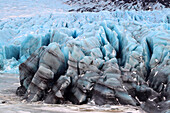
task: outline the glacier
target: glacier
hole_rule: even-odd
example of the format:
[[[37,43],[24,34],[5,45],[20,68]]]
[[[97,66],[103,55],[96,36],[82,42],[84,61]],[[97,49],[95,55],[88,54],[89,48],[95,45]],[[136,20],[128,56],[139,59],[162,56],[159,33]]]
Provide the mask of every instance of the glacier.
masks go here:
[[[92,101],[99,105],[108,104],[118,104],[140,106],[145,110],[149,112],[168,112],[170,95],[170,20],[170,12],[168,8],[163,10],[145,11],[124,11],[118,10],[114,12],[109,12],[105,11],[96,13],[91,13],[87,12],[83,13],[76,13],[72,12],[68,13],[59,13],[44,15],[38,15],[34,17],[25,17],[13,18],[9,23],[8,19],[0,21],[0,73],[19,73],[20,77],[20,86],[17,90],[17,94],[24,97],[27,101],[32,102],[44,100],[47,103],[64,103],[68,100],[74,104],[83,104]]]

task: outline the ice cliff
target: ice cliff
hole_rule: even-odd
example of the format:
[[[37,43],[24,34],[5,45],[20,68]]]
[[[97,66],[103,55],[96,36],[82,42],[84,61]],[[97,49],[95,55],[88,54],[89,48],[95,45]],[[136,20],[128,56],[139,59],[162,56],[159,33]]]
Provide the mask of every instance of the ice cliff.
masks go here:
[[[9,66],[9,70],[19,65],[20,82],[21,86],[17,90],[17,95],[24,95],[24,98],[28,101],[37,101],[44,100],[48,103],[63,103],[69,101],[75,104],[81,104],[89,102],[100,105],[107,104],[128,104],[136,106],[139,105],[148,112],[168,112],[170,95],[170,28],[170,15],[167,9],[160,11],[152,11],[148,12],[144,11],[134,12],[136,11],[120,11],[110,12],[88,13],[73,13],[53,14],[28,18],[19,18],[11,20],[11,24],[7,21],[0,22],[0,36],[1,40],[0,51],[0,66],[2,70]]]

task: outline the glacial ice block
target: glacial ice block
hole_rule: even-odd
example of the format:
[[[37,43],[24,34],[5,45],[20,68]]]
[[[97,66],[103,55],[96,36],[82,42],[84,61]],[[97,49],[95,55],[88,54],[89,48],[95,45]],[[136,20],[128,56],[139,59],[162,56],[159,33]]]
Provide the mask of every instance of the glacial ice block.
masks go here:
[[[27,58],[38,49],[42,46],[45,46],[49,44],[50,36],[50,34],[46,34],[45,36],[38,36],[28,35],[21,44],[20,51],[20,58],[24,56],[25,57]]]
[[[4,60],[3,50],[2,46],[0,46],[0,69],[3,69],[4,65],[3,58]]]
[[[81,104],[93,101],[97,104],[119,104],[144,105],[146,109],[149,102],[152,107],[156,105],[155,109],[161,109],[156,106],[169,100],[169,70],[170,51],[169,20],[168,11],[152,11],[148,12],[122,11],[114,11],[116,12],[82,13],[54,14],[29,18],[13,19],[13,23],[11,29],[17,29],[19,32],[15,38],[16,34],[12,32],[6,35],[2,34],[4,37],[8,37],[7,42],[3,43],[0,49],[0,61],[1,69],[8,61],[7,59],[14,63],[6,67],[14,69],[18,63],[22,63],[19,67],[21,87],[18,87],[17,94],[24,95],[28,101],[35,101],[44,100],[48,103],[64,103],[68,101],[77,104]],[[1,23],[0,30],[2,31],[10,27],[10,23]],[[24,38],[24,34],[31,34],[29,35]],[[22,23],[17,22],[22,20]],[[14,39],[11,40],[12,35]],[[19,62],[14,59],[15,57]],[[151,103],[150,100],[154,100]],[[9,42],[9,44],[4,44]]]
[[[19,59],[20,51],[20,46],[14,45],[10,45],[8,46],[4,46],[3,51],[4,49],[4,58],[7,59],[11,59],[13,57],[18,60]]]

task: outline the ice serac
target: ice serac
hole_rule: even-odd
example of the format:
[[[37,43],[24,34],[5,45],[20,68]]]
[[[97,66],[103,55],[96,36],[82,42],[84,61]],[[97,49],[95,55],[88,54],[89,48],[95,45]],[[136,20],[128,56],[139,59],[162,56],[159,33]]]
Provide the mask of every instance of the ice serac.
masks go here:
[[[169,106],[170,78],[169,66],[170,56],[170,33],[166,25],[169,25],[166,12],[162,19],[155,17],[155,20],[151,21],[155,16],[148,17],[146,12],[137,13],[126,11],[127,12],[117,11],[112,13],[107,12],[103,14],[98,13],[92,14],[87,13],[67,15],[65,20],[61,15],[59,20],[54,21],[55,29],[49,31],[45,34],[41,35],[28,35],[22,43],[21,43],[18,61],[23,62],[19,67],[20,77],[20,82],[21,86],[17,90],[17,95],[24,95],[24,98],[28,101],[36,101],[45,100],[46,103],[64,103],[71,102],[74,104],[82,104],[90,102],[94,102],[99,105],[108,104],[118,104],[140,106],[148,112],[163,112],[167,110]],[[8,57],[14,56],[17,60],[18,53],[16,54],[12,52]],[[3,46],[0,53],[0,54],[4,60]],[[5,51],[9,53],[14,50],[10,48],[10,51]],[[55,19],[54,14],[51,18]],[[163,15],[158,14],[160,18]],[[156,12],[152,12],[153,14],[157,14]]]
[[[104,29],[106,34],[106,37],[108,41],[111,45],[111,46],[115,48],[116,51],[119,51],[119,44],[118,35],[115,31],[114,29],[113,31],[114,27],[114,23],[110,21],[105,21],[101,23],[101,27],[102,25]]]
[[[61,28],[54,30],[51,34],[50,42],[56,42],[60,44],[60,45],[68,43],[67,42],[67,41],[71,40],[77,37],[76,35],[76,31],[71,29],[65,28]]]
[[[4,58],[7,59],[11,59],[13,57],[18,60],[19,59],[20,51],[20,46],[14,45],[10,45],[8,46],[4,46],[3,50],[4,48],[4,53],[3,51],[4,55]]]
[[[1,45],[0,46],[0,69],[3,69],[4,65],[3,59],[4,59],[3,53],[3,49]]]
[[[20,50],[20,54],[21,62],[23,62],[33,53],[42,46],[47,46],[49,43],[50,38],[50,34],[46,34],[45,36],[38,36],[28,35],[21,44]]]
[[[119,67],[116,62],[112,59],[104,63],[104,65],[102,69],[103,70],[103,74],[96,83],[94,89],[94,91],[92,99],[94,99],[95,103],[99,105],[108,104],[120,104],[118,103],[125,104],[136,105],[135,101],[132,98],[128,93],[125,88],[124,89],[123,83],[121,79],[121,73],[119,69]]]
[[[28,59],[19,66],[20,82],[21,86],[17,89],[17,94],[20,95],[24,95],[26,91],[27,90],[29,85],[31,82],[34,75],[38,69],[39,65],[40,55],[41,57],[44,52],[46,47],[42,47],[40,48],[33,53]]]
[[[0,69],[4,69],[4,63],[6,59],[13,59],[13,58],[17,60],[19,59],[20,50],[20,46],[16,45],[5,45],[1,46],[0,44]]]
[[[29,101],[40,101],[44,94],[45,96],[45,91],[48,90],[51,85],[49,84],[52,84],[52,80],[55,79],[60,78],[58,77],[62,74],[64,74],[66,66],[65,63],[65,58],[59,47],[60,46],[56,43],[51,43],[46,49],[40,58],[39,62],[39,66],[37,71],[33,77],[29,86],[28,87],[26,94],[26,99]]]
[[[156,91],[162,94],[160,95],[166,99],[158,104],[162,107],[159,108],[161,109],[157,108],[158,111],[165,110],[170,107],[168,104],[166,104],[170,98],[170,78],[170,70],[169,72],[170,65],[169,67],[170,59],[170,37],[169,33],[165,31],[159,32],[154,32],[157,30],[155,30],[151,32],[152,34],[152,38],[151,36],[147,37],[147,39],[150,45],[150,50],[152,55],[151,56],[150,65],[151,71],[148,78],[149,86],[153,88]],[[152,101],[148,101],[149,104],[154,106],[154,105],[156,102],[156,100]],[[147,107],[148,104],[146,103],[144,107],[149,111],[150,109],[151,108]],[[165,105],[166,106],[162,106],[163,102]]]

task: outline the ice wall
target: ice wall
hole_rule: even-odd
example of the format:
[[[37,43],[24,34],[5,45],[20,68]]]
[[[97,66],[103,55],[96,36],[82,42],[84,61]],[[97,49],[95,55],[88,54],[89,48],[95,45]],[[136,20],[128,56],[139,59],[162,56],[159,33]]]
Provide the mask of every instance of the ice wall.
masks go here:
[[[166,111],[169,104],[164,105],[160,103],[168,103],[169,97],[170,80],[169,79],[170,74],[169,70],[170,50],[170,45],[169,8],[161,11],[138,11],[120,11],[110,12],[88,13],[60,13],[34,17],[16,18],[9,21],[9,20],[0,21],[1,31],[0,37],[1,41],[0,50],[0,62],[1,70],[5,70],[4,72],[14,73],[11,71],[20,64],[19,68],[21,88],[20,86],[17,91],[18,95],[25,95],[26,101],[38,101],[44,99],[48,103],[63,103],[68,100],[75,104],[82,104],[92,100],[97,104],[121,104],[140,105],[147,111],[154,110],[151,112],[158,111]],[[49,88],[51,92],[46,92]],[[17,68],[14,72],[18,73]],[[147,106],[150,105],[152,109]]]

